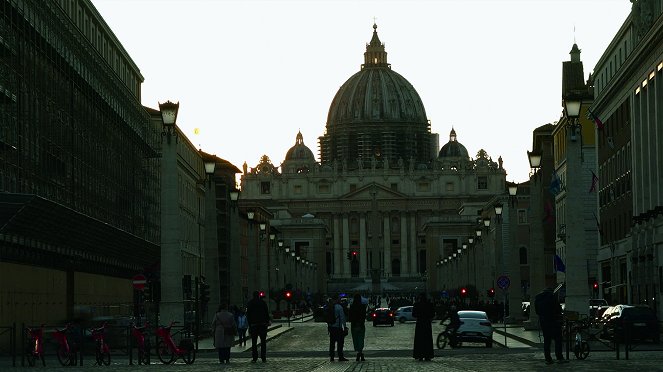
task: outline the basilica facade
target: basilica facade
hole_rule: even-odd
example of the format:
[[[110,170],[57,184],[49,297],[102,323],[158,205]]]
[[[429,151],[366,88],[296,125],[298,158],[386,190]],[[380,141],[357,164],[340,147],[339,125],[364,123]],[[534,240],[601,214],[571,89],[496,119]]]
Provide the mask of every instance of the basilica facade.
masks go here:
[[[349,291],[406,293],[441,290],[448,286],[436,268],[437,263],[456,252],[474,232],[483,210],[505,193],[505,172],[501,160],[495,161],[483,150],[478,150],[473,158],[461,143],[455,129],[450,127],[448,142],[439,148],[436,134],[432,133],[423,102],[411,83],[392,69],[374,24],[372,39],[367,45],[362,67],[341,86],[330,106],[324,135],[318,138],[320,156],[318,160],[306,144],[302,132],[296,133],[294,144],[277,167],[266,154],[251,168],[245,163],[241,183],[241,205],[248,211],[252,208],[265,208],[271,212],[270,226],[275,228],[283,245],[301,259],[317,267],[314,282],[294,283],[285,274],[258,285],[278,289],[289,285],[331,294]],[[276,247],[269,255],[280,256],[284,252]]]

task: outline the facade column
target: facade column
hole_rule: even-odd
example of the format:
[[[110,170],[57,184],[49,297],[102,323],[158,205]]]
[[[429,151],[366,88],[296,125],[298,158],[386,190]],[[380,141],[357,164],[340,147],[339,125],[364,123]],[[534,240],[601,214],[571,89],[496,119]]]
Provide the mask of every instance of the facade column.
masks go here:
[[[391,233],[390,226],[390,217],[388,213],[384,215],[383,222],[383,238],[384,260],[384,274],[387,278],[391,276],[391,241],[390,237]]]
[[[367,278],[367,269],[368,261],[367,259],[369,252],[367,245],[366,220],[366,214],[362,213],[360,216],[360,247],[359,251],[360,269],[359,276],[363,279]]]
[[[410,252],[410,276],[418,276],[419,274],[417,268],[418,257],[417,246],[416,221],[416,213],[411,211],[410,216],[410,232],[409,237],[410,242],[409,246]]]
[[[400,242],[401,246],[400,253],[400,266],[401,270],[400,275],[403,276],[408,276],[410,273],[408,262],[407,253],[409,244],[407,239],[408,235],[406,214],[402,211],[400,216],[401,222],[401,237]]]
[[[523,324],[526,330],[536,329],[540,328],[538,316],[534,310],[534,297],[545,288],[544,243],[543,228],[541,218],[543,205],[541,191],[541,175],[539,169],[534,175],[530,177],[530,214],[528,221],[530,228],[530,244],[528,257],[530,280],[530,304],[529,319]]]
[[[341,259],[343,263],[343,271],[344,277],[351,277],[350,262],[346,257],[345,254],[349,249],[350,247],[349,230],[349,218],[348,214],[343,214],[342,219],[342,247],[343,253]]]
[[[340,277],[342,273],[342,268],[344,256],[343,252],[342,243],[340,216],[337,214],[333,216],[333,243],[334,247],[333,251],[334,253],[332,258],[333,260],[333,277],[336,278]]]

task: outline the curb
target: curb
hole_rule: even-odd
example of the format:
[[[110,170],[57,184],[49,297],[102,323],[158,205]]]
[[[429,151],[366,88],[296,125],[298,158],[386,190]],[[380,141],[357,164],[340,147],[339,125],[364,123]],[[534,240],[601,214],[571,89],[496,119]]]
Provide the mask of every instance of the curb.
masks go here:
[[[507,332],[506,331],[506,336],[515,340],[519,342],[527,345],[531,347],[540,348],[541,344],[532,341],[519,336],[514,335]],[[493,332],[499,334],[503,336],[505,335],[505,331],[501,330],[494,329]],[[493,341],[493,342],[499,344],[500,346],[505,347],[501,342],[494,340]]]

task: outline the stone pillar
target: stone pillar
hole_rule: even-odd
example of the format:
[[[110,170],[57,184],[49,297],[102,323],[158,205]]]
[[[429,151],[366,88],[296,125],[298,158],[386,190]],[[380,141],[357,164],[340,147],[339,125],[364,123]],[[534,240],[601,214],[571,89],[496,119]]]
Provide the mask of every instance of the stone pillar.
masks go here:
[[[368,277],[367,270],[368,261],[367,259],[369,252],[367,245],[366,222],[366,214],[362,213],[360,216],[360,247],[359,251],[360,267],[360,271],[359,273],[360,277],[364,279]]]
[[[347,258],[345,254],[350,248],[349,229],[349,219],[348,214],[343,214],[342,219],[342,248],[344,252],[341,258],[343,265],[343,271],[344,277],[350,277],[351,270],[350,269],[350,262]]]
[[[408,276],[410,273],[407,256],[408,248],[409,244],[407,239],[408,235],[406,214],[402,211],[400,216],[401,220],[401,238],[400,242],[401,246],[400,254],[401,268],[401,276]]]
[[[384,273],[387,278],[391,276],[391,243],[390,234],[391,236],[390,227],[390,217],[388,213],[384,215],[383,222],[383,238],[384,260]]]
[[[412,212],[410,215],[410,226],[409,224],[410,232],[409,237],[410,242],[409,246],[410,258],[410,276],[418,276],[419,274],[417,270],[418,255],[417,246],[416,213]]]
[[[541,218],[543,205],[542,201],[541,188],[542,183],[540,170],[530,178],[530,213],[528,221],[530,226],[530,247],[528,257],[530,280],[530,304],[529,319],[524,324],[525,330],[540,329],[539,320],[534,307],[534,299],[536,295],[542,291],[545,287],[544,243],[543,228]]]
[[[342,242],[340,215],[333,215],[333,244],[334,246],[333,251],[334,253],[332,258],[333,260],[333,277],[340,277],[342,273],[343,261],[345,259],[345,255],[343,251]]]

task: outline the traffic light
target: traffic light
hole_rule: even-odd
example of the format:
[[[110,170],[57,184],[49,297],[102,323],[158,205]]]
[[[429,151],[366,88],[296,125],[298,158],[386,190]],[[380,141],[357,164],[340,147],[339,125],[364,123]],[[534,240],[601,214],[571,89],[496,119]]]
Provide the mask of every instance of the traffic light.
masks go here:
[[[460,290],[460,293],[461,297],[466,297],[467,295],[467,289],[464,287],[463,286]]]
[[[495,296],[495,292],[494,288],[491,288],[487,290],[488,297],[493,298]]]
[[[204,282],[200,282],[200,302],[204,303],[208,303],[210,300],[210,285]]]
[[[352,258],[353,260],[357,258],[358,256],[358,251],[354,250],[352,252]]]
[[[259,291],[259,298],[264,298],[265,296],[265,295],[264,291]]]
[[[284,296],[287,301],[291,301],[292,297],[292,292],[288,290],[286,290],[284,294]]]
[[[592,286],[594,295],[597,296],[599,291],[599,285],[597,281],[594,281]]]

